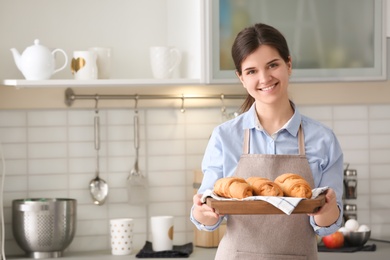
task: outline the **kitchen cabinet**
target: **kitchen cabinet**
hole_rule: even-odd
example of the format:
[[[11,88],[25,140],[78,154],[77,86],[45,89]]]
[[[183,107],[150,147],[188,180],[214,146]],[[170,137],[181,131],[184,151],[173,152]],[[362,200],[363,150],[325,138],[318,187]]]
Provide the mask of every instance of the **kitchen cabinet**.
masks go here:
[[[230,56],[231,45],[238,31],[247,26],[260,22],[272,25],[281,31],[285,36],[289,45],[293,63],[293,74],[291,78],[291,82],[381,80],[386,80],[386,36],[385,32],[386,0],[345,0],[341,1],[301,0],[284,1],[280,0],[217,0],[207,2],[207,15],[209,19],[207,63],[209,67],[207,78],[210,83],[220,82],[229,83],[239,82],[234,74],[234,66]]]
[[[390,0],[387,0],[386,6],[387,6],[386,16],[387,26],[386,24],[387,32],[387,37],[390,38]]]
[[[5,85],[13,85],[19,87],[53,86],[58,87],[73,86],[100,87],[119,86],[174,85],[199,84],[201,80],[201,6],[198,0],[145,0],[141,1],[133,0],[86,0],[82,1],[68,0],[53,1],[49,0],[24,1],[3,0],[0,12],[0,33],[2,40],[0,44],[0,77]],[[21,54],[24,49],[33,44],[34,39],[39,39],[42,45],[52,48],[63,48],[71,61],[73,51],[86,50],[91,47],[108,47],[112,49],[111,80],[73,81],[69,62],[66,69],[56,74],[49,80],[35,82],[24,80],[13,59],[10,48],[15,47]],[[172,79],[166,80],[155,80],[152,76],[149,51],[150,46],[174,46],[182,52],[182,63]],[[57,56],[57,63],[62,64],[62,57]]]

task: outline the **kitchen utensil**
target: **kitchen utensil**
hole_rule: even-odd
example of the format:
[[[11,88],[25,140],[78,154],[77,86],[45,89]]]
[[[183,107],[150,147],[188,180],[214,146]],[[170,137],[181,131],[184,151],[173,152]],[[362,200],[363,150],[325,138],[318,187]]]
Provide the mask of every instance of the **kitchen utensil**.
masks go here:
[[[134,138],[135,158],[135,162],[133,167],[131,170],[129,175],[127,179],[128,203],[136,205],[145,204],[148,202],[148,197],[147,180],[140,170],[138,162],[139,158],[139,121],[137,105],[138,101],[138,95],[135,100],[134,126]]]
[[[52,51],[48,48],[40,44],[39,40],[37,38],[34,42],[34,45],[28,47],[23,51],[22,55],[14,48],[11,49],[17,67],[22,73],[27,80],[44,80],[49,79],[54,74],[64,69],[68,63],[68,59],[67,55],[64,50],[60,49],[55,49]],[[65,59],[63,66],[55,70],[56,63],[55,62],[55,52],[60,52],[64,55]]]
[[[99,163],[100,138],[100,127],[99,112],[97,107],[98,99],[97,97],[96,99],[96,104],[94,122],[94,135],[95,139],[96,161],[96,177],[92,180],[91,181],[89,185],[90,189],[90,192],[95,204],[97,205],[101,205],[104,203],[108,193],[108,185],[104,180],[99,177],[100,170]]]
[[[29,257],[36,258],[52,258],[61,257],[64,251],[71,243],[75,235],[77,218],[77,203],[76,199],[60,198],[55,199],[47,198],[35,199],[18,199],[12,201],[12,224],[13,234],[18,245],[26,252]]]

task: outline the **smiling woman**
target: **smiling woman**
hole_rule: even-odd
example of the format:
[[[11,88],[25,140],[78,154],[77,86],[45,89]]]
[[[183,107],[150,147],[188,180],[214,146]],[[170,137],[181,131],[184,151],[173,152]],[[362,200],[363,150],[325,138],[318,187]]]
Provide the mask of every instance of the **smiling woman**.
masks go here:
[[[325,194],[325,203],[317,212],[309,214],[310,218],[305,214],[298,214],[294,216],[282,215],[228,215],[227,232],[219,244],[216,259],[236,259],[236,257],[264,259],[263,255],[272,256],[278,259],[288,257],[296,259],[318,259],[315,234],[323,236],[334,232],[341,226],[342,218],[341,210],[342,206],[343,176],[343,155],[336,137],[330,129],[315,121],[300,114],[294,103],[288,97],[289,77],[292,71],[292,63],[287,43],[283,35],[274,27],[260,23],[243,29],[236,37],[232,47],[232,55],[237,75],[249,95],[242,107],[243,114],[215,128],[209,141],[202,163],[204,176],[201,186],[193,199],[194,204],[191,211],[191,219],[198,229],[213,231],[219,226],[225,216],[221,215],[210,205],[203,205],[200,199],[207,190],[216,188],[220,179],[228,177],[240,177],[246,179],[252,177],[261,177],[273,180],[278,179],[284,172],[292,173],[305,181],[310,188],[329,187]],[[274,234],[276,229],[294,234],[294,241],[288,235],[284,239]],[[281,248],[280,244],[286,245]]]

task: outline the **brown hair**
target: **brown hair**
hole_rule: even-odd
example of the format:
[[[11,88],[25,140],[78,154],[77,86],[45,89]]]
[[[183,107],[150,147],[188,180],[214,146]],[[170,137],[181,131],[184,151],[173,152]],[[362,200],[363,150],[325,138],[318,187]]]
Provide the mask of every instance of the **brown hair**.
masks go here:
[[[285,38],[280,31],[271,26],[262,23],[258,23],[254,25],[246,28],[239,32],[234,41],[231,52],[233,60],[235,65],[236,71],[238,75],[242,75],[242,68],[241,64],[247,57],[262,45],[267,45],[272,47],[276,49],[281,57],[286,63],[289,62],[290,54],[287,42]],[[248,110],[255,101],[253,97],[248,94],[246,99],[240,108],[240,112],[242,113]]]

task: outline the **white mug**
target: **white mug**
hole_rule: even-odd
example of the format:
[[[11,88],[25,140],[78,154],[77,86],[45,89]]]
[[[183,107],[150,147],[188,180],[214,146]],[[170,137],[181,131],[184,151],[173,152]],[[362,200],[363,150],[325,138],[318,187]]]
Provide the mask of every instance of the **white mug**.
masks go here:
[[[108,79],[110,78],[111,68],[111,50],[110,48],[98,47],[92,47],[88,50],[95,52],[97,56],[98,77],[98,79]]]
[[[172,250],[173,248],[173,234],[174,230],[173,225],[173,216],[152,216],[151,219],[152,242],[152,244],[153,251],[161,251]]]
[[[110,219],[110,231],[111,249],[112,255],[128,255],[132,253],[133,247],[133,219],[129,218],[125,218],[121,219]]]
[[[159,79],[165,79],[172,78],[174,70],[178,67],[181,61],[181,55],[180,51],[176,48],[172,47],[160,46],[154,46],[150,48],[150,56],[152,72],[154,78]]]
[[[95,52],[91,51],[74,51],[72,60],[71,65],[72,74],[73,74],[75,79],[78,80],[88,80],[97,79],[98,72],[97,63],[97,55]]]

